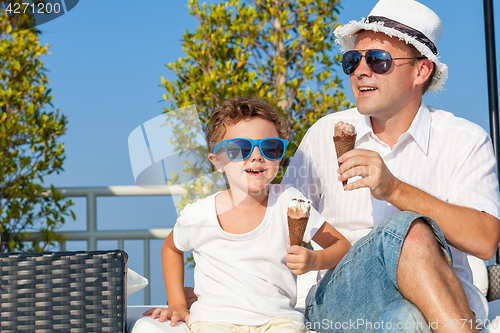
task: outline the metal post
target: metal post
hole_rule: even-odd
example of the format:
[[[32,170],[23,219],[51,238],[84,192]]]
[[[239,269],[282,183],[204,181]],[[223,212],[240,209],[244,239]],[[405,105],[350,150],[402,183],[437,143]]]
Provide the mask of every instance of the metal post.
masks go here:
[[[148,238],[144,239],[144,274],[145,278],[149,281],[148,285],[145,288],[145,305],[150,305],[150,283],[151,285],[150,278],[150,240],[151,239]]]
[[[97,241],[95,236],[93,235],[97,229],[96,223],[97,225],[96,198],[96,194],[93,192],[89,192],[86,197],[87,203],[87,230],[91,235],[88,240],[87,247],[88,251],[96,251],[97,247]]]
[[[495,155],[497,158],[497,174],[500,174],[500,160],[499,162],[500,154],[499,134],[498,121],[499,117],[498,102],[498,94],[496,60],[495,44],[493,4],[491,0],[484,0],[484,12],[485,28],[486,46],[487,64],[488,92],[490,116],[490,134],[492,139]],[[496,262],[500,264],[500,247],[497,251]]]

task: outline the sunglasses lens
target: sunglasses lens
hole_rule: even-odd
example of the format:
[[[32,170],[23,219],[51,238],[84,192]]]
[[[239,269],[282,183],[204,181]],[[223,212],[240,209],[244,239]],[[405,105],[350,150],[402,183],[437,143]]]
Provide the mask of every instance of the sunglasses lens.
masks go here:
[[[383,74],[389,71],[391,67],[392,63],[391,55],[387,52],[382,50],[370,50],[365,53],[365,59],[367,63],[373,72],[377,74]]]
[[[245,140],[232,140],[227,143],[227,156],[232,160],[242,160],[246,159],[250,155],[252,148],[251,144],[249,141]]]
[[[345,74],[350,75],[354,72],[359,65],[361,58],[361,56],[359,52],[355,51],[349,51],[345,53],[344,54],[342,60],[342,66]]]
[[[269,139],[261,142],[261,150],[264,156],[265,157],[270,160],[277,160],[283,157],[284,153],[284,144],[282,141],[274,139]]]
[[[392,60],[391,56],[388,52],[381,50],[370,50],[365,53],[364,57],[367,64],[372,71],[377,74],[383,74],[389,71],[392,64]],[[358,67],[360,63],[362,57],[359,51],[348,51],[343,55],[342,62],[342,66],[344,71],[347,75],[351,75]]]

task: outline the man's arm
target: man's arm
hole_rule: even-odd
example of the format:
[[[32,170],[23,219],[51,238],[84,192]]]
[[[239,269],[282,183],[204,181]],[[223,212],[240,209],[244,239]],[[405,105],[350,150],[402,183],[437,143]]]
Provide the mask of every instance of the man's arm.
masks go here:
[[[415,187],[401,181],[394,176],[389,170],[378,153],[369,150],[355,149],[343,155],[338,160],[344,164],[339,168],[339,180],[345,180],[359,175],[363,178],[346,185],[345,190],[351,190],[368,187],[374,198],[388,202],[400,210],[412,211],[432,218],[440,227],[449,244],[466,253],[471,254],[483,260],[489,260],[494,256],[500,241],[500,221],[495,217],[485,212],[448,203],[437,198]]]

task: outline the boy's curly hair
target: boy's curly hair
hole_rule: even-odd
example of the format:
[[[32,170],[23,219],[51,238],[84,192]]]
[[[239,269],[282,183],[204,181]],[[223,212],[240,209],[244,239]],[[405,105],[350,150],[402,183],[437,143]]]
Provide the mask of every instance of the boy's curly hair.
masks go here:
[[[269,121],[275,124],[279,137],[283,139],[288,139],[290,134],[289,129],[276,110],[260,98],[253,96],[247,96],[243,97],[238,97],[227,100],[223,105],[219,107],[212,113],[206,132],[206,139],[211,152],[217,143],[221,141],[225,133],[226,126],[234,125],[240,121],[258,117]]]

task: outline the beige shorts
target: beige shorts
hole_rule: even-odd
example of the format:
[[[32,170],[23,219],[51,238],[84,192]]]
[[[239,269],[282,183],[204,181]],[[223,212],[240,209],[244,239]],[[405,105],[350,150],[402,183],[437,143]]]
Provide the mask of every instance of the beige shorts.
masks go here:
[[[307,332],[304,325],[296,320],[286,317],[279,317],[271,320],[264,324],[255,326],[251,325],[238,325],[222,322],[212,322],[206,321],[196,322],[191,325],[191,332],[196,333],[262,333],[266,332],[281,333],[303,333]]]

